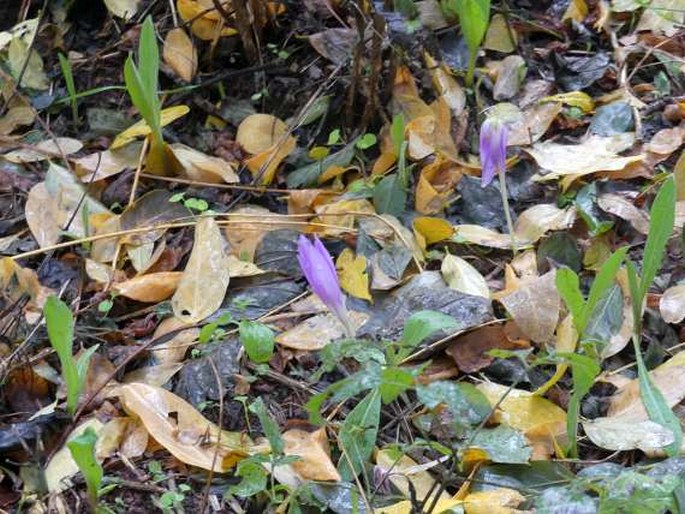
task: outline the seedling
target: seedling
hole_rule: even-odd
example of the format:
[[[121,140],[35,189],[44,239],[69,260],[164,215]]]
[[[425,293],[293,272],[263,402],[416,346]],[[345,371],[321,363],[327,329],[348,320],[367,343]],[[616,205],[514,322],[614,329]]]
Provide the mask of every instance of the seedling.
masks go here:
[[[77,360],[72,353],[73,341],[73,316],[69,307],[55,296],[50,296],[45,303],[44,312],[49,340],[56,352],[61,364],[62,375],[67,391],[67,413],[74,415],[85,381],[89,362],[92,355],[97,349],[99,345],[95,345],[84,351]]]
[[[84,432],[67,443],[70,452],[79,469],[85,478],[89,503],[92,512],[98,512],[98,498],[103,476],[103,471],[102,467],[95,457],[95,446],[97,439],[97,435],[92,427],[88,427]]]
[[[466,86],[472,87],[476,61],[481,43],[485,35],[489,23],[491,0],[441,0],[441,8],[446,14],[458,17],[463,35],[469,49],[469,61],[466,79]]]

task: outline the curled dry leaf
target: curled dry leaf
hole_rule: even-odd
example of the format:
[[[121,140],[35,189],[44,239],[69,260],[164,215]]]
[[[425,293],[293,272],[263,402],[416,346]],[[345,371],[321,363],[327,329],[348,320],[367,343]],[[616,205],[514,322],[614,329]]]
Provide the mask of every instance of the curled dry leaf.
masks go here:
[[[184,173],[189,179],[200,182],[217,183],[239,183],[239,178],[235,171],[234,165],[220,158],[207,155],[183,144],[179,143],[173,143],[170,147],[183,168]]]
[[[566,413],[558,406],[546,399],[524,390],[514,389],[494,383],[487,382],[478,385],[477,388],[486,396],[493,407],[497,406],[493,416],[493,421],[507,425],[523,432],[534,451],[531,460],[547,459],[553,452],[556,445],[563,445],[566,438]]]
[[[140,0],[104,0],[105,5],[111,14],[124,19],[124,21],[129,21],[137,12],[140,4]]]
[[[56,244],[60,237],[64,214],[59,208],[56,199],[51,196],[48,192],[44,182],[40,182],[32,187],[28,195],[25,206],[25,217],[31,233],[40,247],[43,248]]]
[[[541,344],[548,343],[552,341],[559,320],[560,306],[560,297],[555,283],[556,269],[524,284],[515,291],[501,298],[500,301],[507,310],[523,333],[527,335],[532,340]]]
[[[468,262],[460,257],[449,254],[445,256],[441,265],[441,272],[444,279],[450,288],[457,290],[470,295],[481,296],[485,298],[490,298],[490,292],[486,281],[479,271]]]
[[[149,303],[157,303],[166,300],[174,294],[183,275],[183,272],[175,272],[161,272],[138,276],[125,281],[113,284],[112,288],[117,294],[137,301]]]
[[[188,323],[197,323],[213,313],[220,307],[224,299],[230,278],[229,264],[224,249],[225,243],[218,225],[212,217],[203,217],[198,220],[195,229],[194,246],[179,284],[171,302],[174,313],[176,317]]]
[[[287,125],[279,119],[269,114],[253,114],[244,119],[239,126],[236,137],[236,141],[241,144],[244,150],[254,156],[244,162],[254,177],[259,179],[261,184],[269,184],[273,181],[276,171],[282,160],[294,150],[296,145],[296,139],[290,135]]]
[[[224,19],[221,13],[216,10],[213,0],[177,0],[177,8],[180,16],[184,22],[191,23],[190,28],[194,35],[200,39],[208,41],[215,41],[220,37],[238,34],[237,30],[231,27],[226,27]],[[229,1],[224,0],[220,1],[225,10],[233,11]]]
[[[74,160],[75,167],[83,183],[87,184],[108,178],[114,175],[118,174],[127,169],[135,169],[140,159],[140,155],[142,148],[142,142],[132,142],[132,143],[120,148],[112,150],[112,149],[94,153]]]
[[[447,69],[445,65],[437,62],[430,54],[424,51],[424,59],[431,76],[434,88],[438,94],[442,97],[450,108],[453,116],[457,117],[463,112],[466,104],[466,97],[464,91],[455,79]]]
[[[11,151],[1,156],[6,160],[15,163],[28,163],[44,161],[52,158],[66,156],[78,152],[83,146],[82,142],[73,138],[60,137],[46,140],[29,147]]]
[[[330,451],[325,428],[321,428],[313,432],[308,432],[298,429],[291,429],[282,434],[284,445],[284,454],[292,456],[296,456],[300,458],[291,465],[301,480],[331,481],[340,481],[341,477],[330,458]]]
[[[570,207],[566,209],[561,209],[553,204],[538,204],[527,209],[521,213],[516,221],[514,229],[517,240],[527,240],[531,242],[536,242],[548,231],[564,230],[570,228],[576,220],[576,211],[574,207]]]
[[[598,206],[606,212],[629,222],[634,229],[640,233],[646,235],[649,233],[650,219],[647,213],[639,209],[631,202],[622,196],[610,193],[606,193],[599,196],[597,200]]]
[[[664,320],[668,323],[680,323],[685,317],[685,285],[680,284],[669,288],[663,293],[659,303],[659,310]]]
[[[306,320],[292,328],[276,336],[275,341],[285,347],[297,350],[312,351],[320,350],[334,340],[339,339],[345,336],[345,330],[343,325],[337,317],[327,313],[314,316]],[[352,324],[355,329],[359,329],[369,318],[369,314],[351,311],[349,313]]]
[[[119,392],[122,403],[127,411],[139,419],[154,439],[182,462],[208,470],[212,469],[218,472],[225,472],[230,469],[238,462],[251,453],[253,446],[249,438],[239,433],[224,431],[206,419],[185,400],[162,388],[139,383],[123,384]]]
[[[163,58],[167,65],[183,80],[187,82],[191,82],[197,70],[198,62],[197,52],[190,38],[182,28],[178,27],[169,31],[164,42],[163,51]]]
[[[19,105],[10,108],[4,116],[0,117],[0,135],[8,135],[21,126],[32,125],[35,120],[36,112],[32,107]]]
[[[575,145],[568,145],[547,141],[536,144],[526,150],[536,161],[539,166],[546,172],[535,177],[539,180],[552,180],[562,177],[569,176],[574,179],[594,172],[612,170],[621,170],[629,164],[643,160],[644,155],[620,156],[619,153],[631,147],[635,139],[634,133],[623,133],[608,137],[593,135],[589,137],[582,143]]]

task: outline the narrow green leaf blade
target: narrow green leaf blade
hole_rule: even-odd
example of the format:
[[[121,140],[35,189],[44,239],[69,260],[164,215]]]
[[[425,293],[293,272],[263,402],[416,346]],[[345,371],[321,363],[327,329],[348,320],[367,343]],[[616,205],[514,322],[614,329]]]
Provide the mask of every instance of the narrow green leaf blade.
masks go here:
[[[67,443],[70,452],[79,469],[85,478],[89,498],[93,507],[96,505],[98,494],[103,477],[103,471],[102,467],[95,457],[95,446],[97,439],[97,435],[92,427],[88,427],[84,432]]]
[[[249,406],[249,410],[258,417],[259,420],[266,437],[270,444],[273,453],[277,455],[282,455],[284,450],[284,443],[279,430],[278,425],[267,410],[266,406],[261,398],[259,398]]]
[[[370,457],[376,441],[380,419],[381,399],[379,391],[375,389],[364,397],[347,416],[342,425],[339,436],[339,444],[343,453],[338,466],[343,480],[349,481],[359,474],[365,463]]]
[[[555,278],[555,283],[558,291],[572,315],[577,332],[580,334],[584,328],[582,320],[585,302],[580,288],[578,275],[570,268],[565,267],[557,270]]]
[[[612,254],[603,264],[596,276],[591,288],[581,316],[583,330],[579,330],[580,334],[584,330],[598,302],[612,285],[618,272],[620,267],[624,260],[628,247],[623,247]]]
[[[139,41],[139,60],[138,65],[142,81],[148,98],[157,97],[159,66],[159,51],[156,39],[154,25],[150,16],[147,16],[143,24]]]
[[[667,243],[672,233],[675,220],[675,211],[676,191],[674,179],[670,177],[662,186],[655,199],[650,212],[650,227],[644,252],[642,271],[642,278],[640,286],[641,299],[644,300],[649,288],[661,266]]]

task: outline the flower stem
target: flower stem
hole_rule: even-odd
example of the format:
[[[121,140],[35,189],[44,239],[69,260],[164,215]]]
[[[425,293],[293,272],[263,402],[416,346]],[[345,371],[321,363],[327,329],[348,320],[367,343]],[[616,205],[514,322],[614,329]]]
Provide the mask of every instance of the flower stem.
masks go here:
[[[498,172],[501,197],[505,215],[508,230],[511,238],[512,250],[515,256],[517,253],[517,246],[512,219],[510,213],[508,197],[505,176],[505,170],[499,167]]]
[[[474,77],[476,62],[478,55],[477,49],[475,52],[470,52],[468,65],[466,78],[465,82],[467,87],[471,88],[473,85]]]

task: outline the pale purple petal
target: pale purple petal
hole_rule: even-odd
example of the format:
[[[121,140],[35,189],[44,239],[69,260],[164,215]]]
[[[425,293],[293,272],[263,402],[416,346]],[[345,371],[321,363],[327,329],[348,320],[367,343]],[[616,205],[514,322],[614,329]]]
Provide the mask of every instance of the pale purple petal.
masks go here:
[[[334,263],[330,255],[319,239],[315,235],[313,244],[306,236],[301,235],[298,241],[298,260],[304,275],[312,290],[328,308],[339,316],[344,312],[345,308],[344,298],[340,286]]]
[[[505,170],[506,164],[507,132],[503,124],[497,120],[489,118],[482,123],[480,134],[480,155],[482,172],[481,179],[481,183],[483,187],[487,186],[492,181],[499,170]]]

